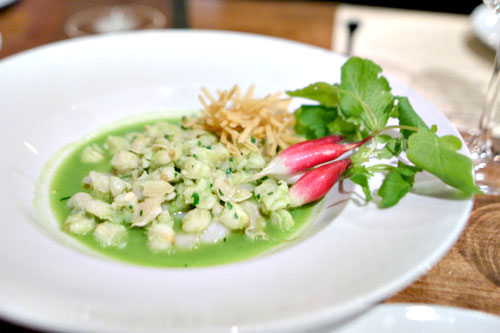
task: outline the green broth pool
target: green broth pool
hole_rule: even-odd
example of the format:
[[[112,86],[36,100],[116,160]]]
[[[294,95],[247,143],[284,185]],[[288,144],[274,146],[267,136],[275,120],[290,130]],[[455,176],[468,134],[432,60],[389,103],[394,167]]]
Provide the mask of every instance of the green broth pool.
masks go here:
[[[215,244],[199,244],[194,248],[187,250],[174,248],[165,252],[152,252],[147,245],[147,236],[144,228],[128,227],[127,245],[123,248],[111,247],[102,247],[91,233],[84,235],[67,233],[91,249],[106,256],[126,262],[139,265],[161,267],[199,267],[223,264],[238,261],[256,256],[291,241],[308,223],[312,218],[316,205],[312,204],[289,210],[295,222],[295,226],[288,230],[281,230],[270,223],[266,223],[265,232],[269,235],[268,239],[246,237],[243,232],[236,233],[232,232],[227,237]],[[62,230],[63,223],[72,211],[67,207],[66,200],[75,193],[85,191],[82,181],[91,171],[108,172],[108,174],[112,169],[110,152],[104,152],[105,156],[104,160],[98,163],[86,164],[81,161],[80,156],[84,148],[92,144],[103,145],[109,135],[123,135],[130,132],[142,132],[145,125],[153,124],[159,121],[166,121],[178,125],[179,119],[161,119],[136,121],[132,124],[118,125],[106,131],[93,136],[77,145],[58,167],[50,184],[50,203],[53,213],[60,224]]]

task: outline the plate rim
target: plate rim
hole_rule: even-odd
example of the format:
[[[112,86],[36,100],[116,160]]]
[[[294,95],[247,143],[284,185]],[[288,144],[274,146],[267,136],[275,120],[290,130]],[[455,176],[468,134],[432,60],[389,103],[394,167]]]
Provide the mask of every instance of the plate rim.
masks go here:
[[[338,319],[347,315],[355,313],[373,304],[385,296],[392,294],[410,284],[416,280],[430,268],[429,265],[434,266],[448,251],[458,238],[465,227],[467,221],[467,217],[472,209],[473,199],[469,198],[466,209],[465,209],[462,223],[457,223],[453,233],[446,243],[441,245],[440,249],[433,252],[434,255],[427,259],[425,265],[420,265],[409,271],[404,276],[400,276],[397,283],[374,290],[367,296],[365,296],[365,301],[355,300],[346,303],[343,307],[349,309],[340,315],[337,307],[326,309],[320,313],[303,315],[295,319],[295,323],[290,324],[290,320],[285,320],[290,326],[297,327],[300,323],[309,322],[308,328],[312,322],[320,323]],[[65,40],[37,47],[24,52],[18,53],[5,58],[0,61],[0,70],[4,62],[16,61],[17,57],[25,57],[44,49],[58,47],[75,43],[85,43],[88,39],[103,38],[112,38],[118,35],[122,38],[132,34],[155,33],[159,30],[120,33],[111,35],[89,36],[83,37],[76,39]],[[269,39],[287,43],[292,43],[298,46],[320,51],[330,54],[335,54],[334,52],[315,46],[289,40],[277,37],[272,37],[248,33],[208,30],[191,30],[180,33],[194,34],[203,33],[219,35],[240,35],[249,36],[255,38]],[[177,33],[180,31],[161,31],[160,34]],[[283,323],[277,321],[277,326],[282,327]],[[456,129],[453,124],[448,121],[451,126]],[[415,91],[408,87],[413,92],[418,95]],[[276,327],[275,324],[270,327]],[[0,315],[4,312],[1,310]],[[439,109],[435,108],[439,113]]]

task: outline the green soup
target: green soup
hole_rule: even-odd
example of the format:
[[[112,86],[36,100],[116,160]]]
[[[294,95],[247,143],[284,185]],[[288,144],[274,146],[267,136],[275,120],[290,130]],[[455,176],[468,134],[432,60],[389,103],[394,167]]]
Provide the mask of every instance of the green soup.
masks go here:
[[[82,243],[95,251],[118,260],[140,265],[162,267],[196,267],[222,264],[241,260],[255,256],[290,241],[308,222],[312,217],[314,205],[310,204],[290,210],[296,224],[291,230],[281,230],[270,223],[266,223],[265,231],[269,235],[268,239],[251,239],[242,232],[231,232],[227,237],[215,244],[199,244],[194,248],[187,250],[173,248],[166,252],[152,252],[147,245],[147,237],[144,228],[128,227],[128,235],[127,244],[124,248],[108,247],[102,247],[91,233],[82,236],[68,233]],[[111,154],[106,152],[106,158],[101,162],[93,164],[86,164],[81,161],[80,154],[85,147],[94,144],[103,145],[109,135],[123,135],[129,132],[141,132],[145,125],[157,122],[148,120],[137,122],[132,125],[122,125],[93,137],[82,143],[75,148],[59,166],[50,184],[50,204],[55,216],[62,226],[71,211],[67,206],[66,199],[76,193],[85,191],[81,180],[91,171],[108,172],[112,171]],[[178,120],[168,119],[161,119],[172,123],[178,123]]]

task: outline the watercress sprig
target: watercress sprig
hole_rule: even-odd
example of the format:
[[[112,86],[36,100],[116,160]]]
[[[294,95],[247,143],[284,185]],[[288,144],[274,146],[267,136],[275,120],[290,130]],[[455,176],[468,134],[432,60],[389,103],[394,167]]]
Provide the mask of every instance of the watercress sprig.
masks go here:
[[[332,84],[324,82],[318,82],[297,90],[287,91],[288,96],[306,98],[319,104],[305,104],[295,111],[296,123],[295,129],[297,133],[303,135],[308,139],[314,139],[330,134],[339,134],[348,140],[357,141],[368,136],[374,137],[372,141],[361,148],[351,156],[352,164],[343,175],[362,187],[367,201],[372,199],[369,179],[377,172],[385,172],[385,178],[377,194],[383,198],[380,205],[383,209],[397,204],[401,198],[409,192],[413,186],[416,173],[426,171],[432,174],[447,184],[469,195],[480,192],[473,179],[473,161],[457,151],[461,148],[462,141],[457,137],[452,135],[438,136],[436,125],[428,126],[415,111],[407,97],[395,96],[391,93],[391,88],[387,80],[382,74],[382,68],[370,60],[352,56],[341,68],[341,82]],[[372,165],[366,163],[375,159],[397,161],[397,163],[381,163]],[[396,119],[397,125],[387,125],[389,118]],[[407,160],[400,157],[404,153]]]

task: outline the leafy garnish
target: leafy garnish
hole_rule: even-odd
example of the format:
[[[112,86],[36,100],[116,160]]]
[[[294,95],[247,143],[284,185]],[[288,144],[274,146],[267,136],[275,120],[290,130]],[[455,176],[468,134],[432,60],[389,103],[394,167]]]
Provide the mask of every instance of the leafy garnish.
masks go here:
[[[314,83],[304,88],[286,92],[289,96],[305,98],[320,103],[312,105],[302,105],[295,113],[296,122],[295,131],[309,139],[315,139],[327,135],[342,135],[347,141],[359,141],[368,136],[374,138],[349,157],[352,163],[343,175],[361,187],[367,201],[373,200],[370,185],[370,178],[377,172],[384,172],[385,178],[377,193],[382,199],[379,207],[386,208],[396,204],[413,188],[416,172],[427,171],[447,184],[469,195],[481,192],[473,181],[473,160],[458,152],[462,145],[461,139],[453,135],[438,136],[436,125],[429,127],[413,108],[407,97],[393,95],[388,81],[382,74],[382,68],[370,60],[352,56],[341,68],[341,82],[333,84],[322,82]],[[371,163],[374,159],[385,160],[398,160],[397,165],[390,163],[375,164]],[[394,118],[397,124],[388,124],[389,118]],[[413,165],[403,162],[406,156]]]

